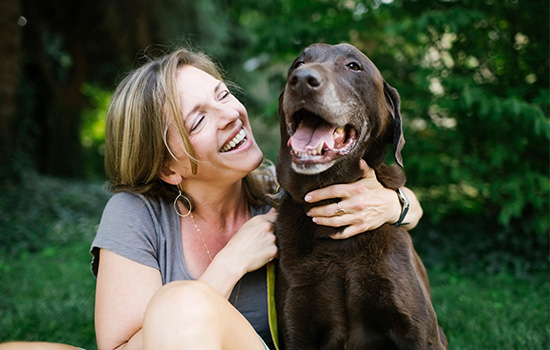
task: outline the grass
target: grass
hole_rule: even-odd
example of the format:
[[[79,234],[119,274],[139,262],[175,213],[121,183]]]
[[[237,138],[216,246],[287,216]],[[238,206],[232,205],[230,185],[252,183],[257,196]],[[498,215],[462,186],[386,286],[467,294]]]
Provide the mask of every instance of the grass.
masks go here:
[[[549,300],[550,293],[548,281],[542,275],[531,280],[515,277],[509,273],[503,273],[496,275],[484,275],[476,274],[470,275],[456,274],[433,267],[429,272],[432,289],[432,298],[440,323],[449,339],[450,349],[467,349],[549,349],[550,345]]]
[[[41,183],[41,187],[19,187],[13,194],[5,191],[0,199],[0,289],[0,342],[11,340],[34,340],[66,343],[91,350],[96,348],[93,321],[95,279],[91,273],[89,247],[99,221],[102,209],[108,197],[100,185],[41,178],[32,180],[32,184]],[[547,272],[543,271],[528,274],[502,269],[497,273],[478,268],[454,268],[452,264],[438,265],[429,247],[419,249],[427,266],[432,287],[432,297],[440,324],[444,329],[453,350],[473,349],[550,349],[549,301],[550,291]],[[33,198],[34,207],[30,208],[26,204],[28,198]],[[414,244],[420,244],[422,240],[417,239]]]
[[[27,173],[21,184],[16,187],[3,189],[0,199],[0,274],[0,342],[11,340],[46,341],[70,344],[91,350],[96,348],[93,320],[94,310],[95,279],[91,271],[89,248],[95,234],[102,210],[109,197],[102,184],[95,184],[42,177]]]
[[[15,340],[44,341],[59,342],[79,346],[90,350],[96,348],[93,320],[95,280],[90,269],[89,241],[62,246],[49,246],[39,252],[22,254],[17,257],[3,258],[0,262],[0,292],[3,297],[0,302],[0,341]]]

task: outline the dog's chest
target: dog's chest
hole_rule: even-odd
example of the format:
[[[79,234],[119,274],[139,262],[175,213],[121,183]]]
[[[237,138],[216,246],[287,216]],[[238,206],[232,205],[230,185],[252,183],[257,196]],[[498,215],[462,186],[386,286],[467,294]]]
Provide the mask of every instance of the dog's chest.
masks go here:
[[[310,266],[315,269],[346,269],[347,264],[362,264],[369,254],[369,247],[374,235],[362,234],[343,240],[333,240],[330,236],[340,231],[341,229],[316,224],[306,214],[306,209],[299,205],[281,205],[275,230],[277,237],[277,243],[279,247],[280,263],[292,270],[306,269]]]

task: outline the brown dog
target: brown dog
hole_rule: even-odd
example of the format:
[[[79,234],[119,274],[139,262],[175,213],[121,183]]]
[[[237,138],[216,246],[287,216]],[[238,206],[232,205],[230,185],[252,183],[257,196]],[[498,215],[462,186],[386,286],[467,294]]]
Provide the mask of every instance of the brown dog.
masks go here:
[[[315,349],[445,349],[448,341],[439,326],[431,303],[429,285],[425,269],[414,249],[408,231],[393,225],[385,225],[378,229],[342,240],[328,238],[339,229],[314,224],[306,214],[311,205],[302,200],[309,191],[337,183],[349,183],[361,178],[359,161],[362,157],[375,171],[380,182],[387,188],[396,189],[404,185],[405,177],[398,165],[388,166],[383,164],[388,144],[393,144],[395,160],[402,166],[401,150],[404,144],[401,123],[399,94],[387,84],[374,64],[356,48],[347,44],[334,45],[314,44],[304,50],[290,68],[286,85],[279,102],[281,145],[277,161],[277,174],[280,184],[288,194],[281,203],[275,228],[280,254],[276,287],[276,303],[282,348],[302,350]]]

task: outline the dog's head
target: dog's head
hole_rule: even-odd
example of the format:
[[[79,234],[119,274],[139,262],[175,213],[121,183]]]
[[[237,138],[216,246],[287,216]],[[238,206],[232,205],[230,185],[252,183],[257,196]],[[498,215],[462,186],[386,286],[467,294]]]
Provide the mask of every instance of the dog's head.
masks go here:
[[[281,127],[281,146],[278,162],[291,162],[292,169],[297,173],[305,175],[315,175],[326,171],[341,162],[355,162],[358,168],[359,158],[364,158],[370,166],[374,167],[382,163],[386,152],[387,144],[393,144],[395,160],[402,166],[401,150],[405,142],[402,131],[400,111],[400,100],[397,91],[385,82],[377,68],[361,51],[349,44],[330,45],[324,44],[313,44],[305,49],[295,60],[289,70],[286,85],[279,99],[279,112]],[[346,168],[338,167],[340,171]]]

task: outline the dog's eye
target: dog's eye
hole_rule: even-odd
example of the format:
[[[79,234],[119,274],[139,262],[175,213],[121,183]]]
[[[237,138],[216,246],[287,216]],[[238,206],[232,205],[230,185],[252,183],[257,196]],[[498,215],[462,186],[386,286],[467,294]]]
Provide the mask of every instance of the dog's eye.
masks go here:
[[[351,62],[347,64],[346,63],[346,67],[354,71],[358,71],[362,70],[361,66],[356,62]]]
[[[298,61],[294,64],[293,69],[295,69],[303,65],[304,65],[304,61]]]

